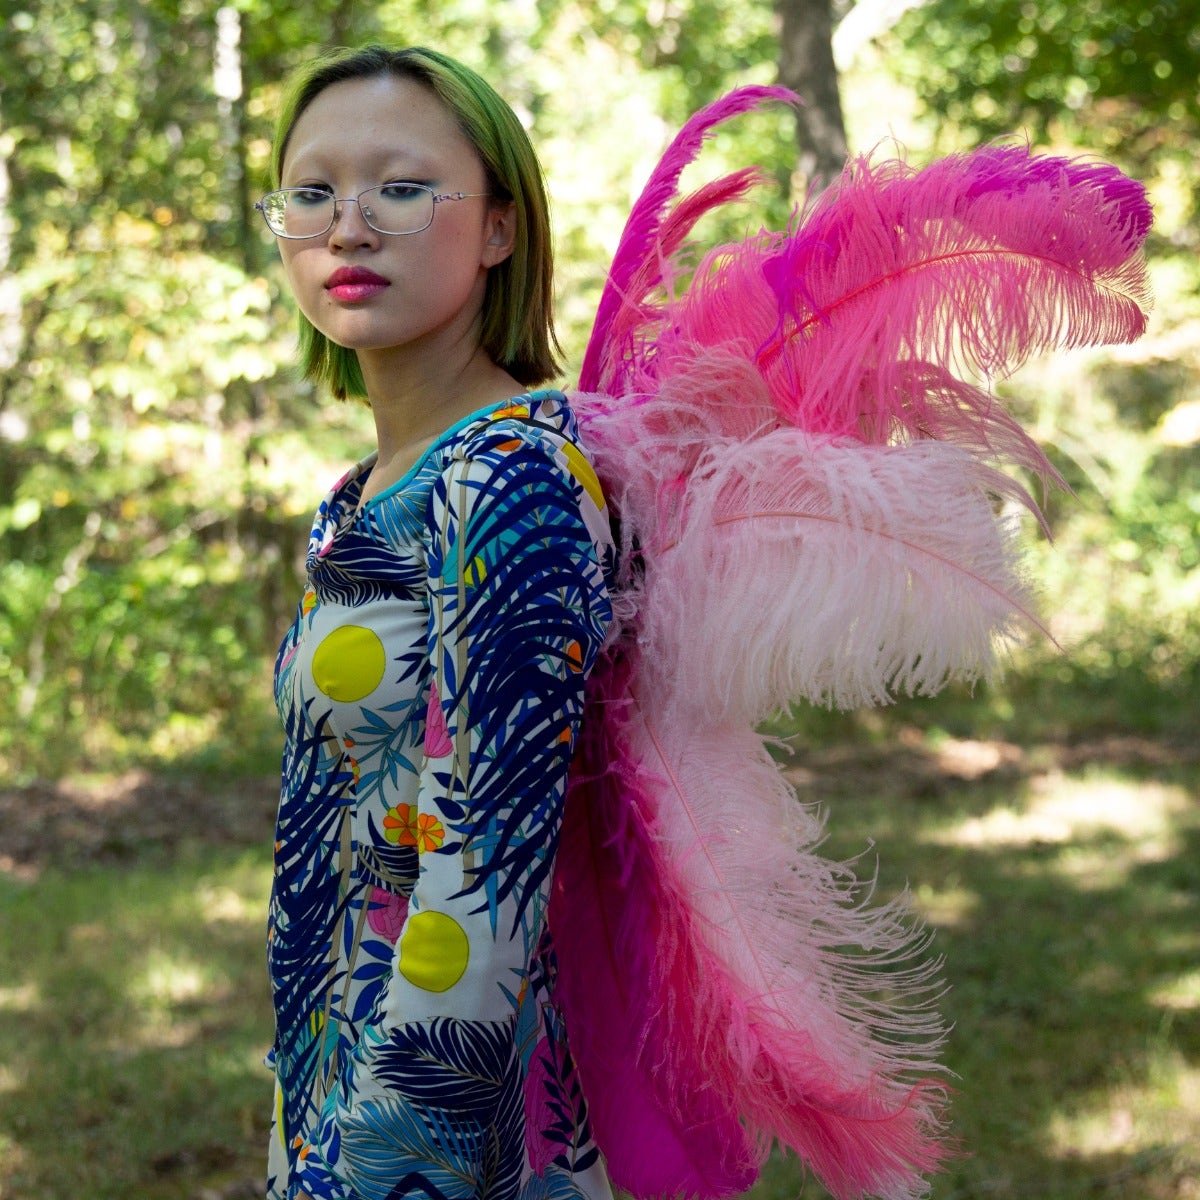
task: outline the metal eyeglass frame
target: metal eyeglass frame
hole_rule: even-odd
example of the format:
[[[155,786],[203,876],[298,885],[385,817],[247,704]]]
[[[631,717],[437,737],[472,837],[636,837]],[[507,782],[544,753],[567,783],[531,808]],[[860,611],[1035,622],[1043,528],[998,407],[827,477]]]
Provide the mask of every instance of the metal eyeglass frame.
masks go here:
[[[386,236],[407,236],[425,231],[432,225],[438,204],[447,201],[459,201],[469,198],[490,197],[492,193],[467,193],[463,192],[437,193],[427,185],[404,181],[404,186],[426,192],[432,197],[432,204],[428,221],[421,228],[399,232],[381,229],[372,222],[370,205],[364,206],[361,202],[361,196],[380,190],[390,184],[376,185],[363,191],[352,197],[326,197],[333,202],[329,224],[322,231],[309,234],[292,234],[280,232],[272,226],[266,210],[266,203],[273,196],[292,193],[317,191],[320,189],[300,187],[277,189],[268,193],[255,203],[254,208],[262,214],[270,232],[275,236],[289,240],[306,240],[327,235],[336,225],[339,217],[339,205],[353,201],[358,206],[365,222],[374,231]]]

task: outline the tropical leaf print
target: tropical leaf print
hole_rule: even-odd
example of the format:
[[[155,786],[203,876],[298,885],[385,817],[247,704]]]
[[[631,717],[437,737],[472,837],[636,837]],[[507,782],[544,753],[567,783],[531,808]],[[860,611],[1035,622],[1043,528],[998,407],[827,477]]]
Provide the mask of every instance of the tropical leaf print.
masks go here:
[[[386,1200],[393,1196],[425,1196],[450,1200],[465,1200],[477,1194],[477,1180],[485,1136],[480,1128],[450,1121],[433,1114],[425,1116],[398,1099],[362,1101],[348,1115],[341,1114],[340,1171],[361,1200]]]
[[[431,511],[436,519],[429,558],[431,586],[442,620],[430,646],[446,692],[448,679],[458,686],[444,707],[449,722],[463,723],[471,741],[469,776],[463,785],[470,798],[467,818],[453,827],[468,851],[478,851],[479,866],[471,871],[462,895],[478,894],[495,922],[500,902],[511,896],[515,903],[509,936],[514,936],[532,896],[546,886],[558,832],[562,795],[544,784],[548,774],[564,779],[583,702],[580,682],[600,644],[608,615],[607,600],[594,605],[581,562],[598,578],[599,565],[572,488],[547,454],[518,440],[518,448],[475,455],[465,470],[447,472],[436,484]]]
[[[410,1101],[447,1111],[486,1116],[494,1112],[506,1078],[513,1065],[515,1056],[511,1025],[507,1022],[469,1022],[445,1017],[428,1023],[412,1023],[393,1030],[385,1045],[376,1050],[372,1073],[376,1080],[400,1090]]]

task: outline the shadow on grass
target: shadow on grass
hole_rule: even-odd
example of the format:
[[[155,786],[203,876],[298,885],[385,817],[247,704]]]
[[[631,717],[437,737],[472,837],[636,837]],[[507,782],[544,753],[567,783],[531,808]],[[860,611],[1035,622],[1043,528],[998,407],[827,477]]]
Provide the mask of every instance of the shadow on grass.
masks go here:
[[[0,1043],[0,1159],[5,1163],[0,1193],[7,1200],[245,1200],[261,1196],[272,1080],[261,1062],[272,1035],[264,949],[264,918],[270,870],[272,788],[255,780],[221,787],[212,781],[126,776],[118,780],[68,781],[0,794],[4,834],[0,874]]]

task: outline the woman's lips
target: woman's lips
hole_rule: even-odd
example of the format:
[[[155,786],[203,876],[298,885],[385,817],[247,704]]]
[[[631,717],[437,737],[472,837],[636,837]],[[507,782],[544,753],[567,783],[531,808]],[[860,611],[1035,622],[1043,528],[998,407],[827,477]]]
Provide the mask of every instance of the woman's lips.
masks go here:
[[[346,302],[355,302],[365,300],[385,290],[390,284],[388,280],[364,268],[340,268],[331,275],[324,286],[328,294],[334,298]]]

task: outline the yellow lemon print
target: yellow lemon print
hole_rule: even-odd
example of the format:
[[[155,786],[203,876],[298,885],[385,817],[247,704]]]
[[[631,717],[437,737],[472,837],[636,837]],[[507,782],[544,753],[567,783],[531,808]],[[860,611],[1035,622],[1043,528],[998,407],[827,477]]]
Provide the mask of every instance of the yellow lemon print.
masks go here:
[[[446,914],[433,910],[425,910],[410,916],[400,943],[398,970],[410,983],[427,991],[440,993],[447,991],[456,984],[465,972],[469,956],[469,945],[466,933],[456,921]]]
[[[382,642],[374,631],[360,626],[346,625],[334,630],[324,638],[313,655],[312,668],[314,682],[325,695],[336,702],[349,703],[363,699],[376,689],[383,680],[386,667],[386,655]]]
[[[605,504],[602,488],[593,468],[583,454],[573,444],[566,442],[562,447],[572,473],[583,487],[595,505],[597,509],[603,511]]]

